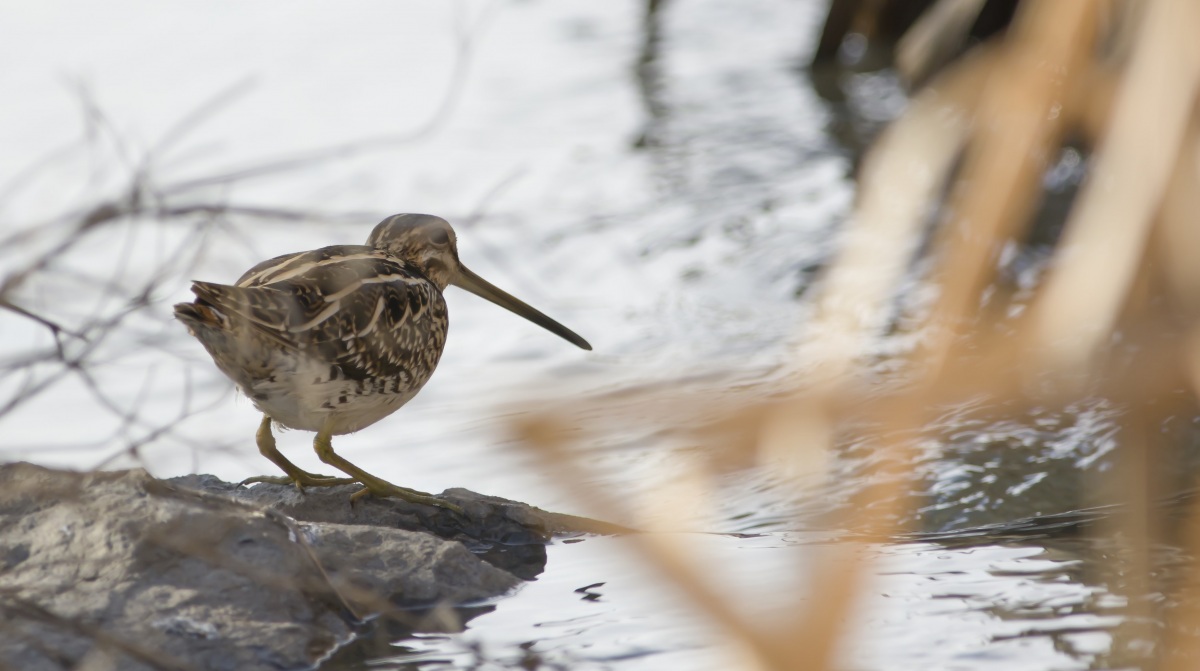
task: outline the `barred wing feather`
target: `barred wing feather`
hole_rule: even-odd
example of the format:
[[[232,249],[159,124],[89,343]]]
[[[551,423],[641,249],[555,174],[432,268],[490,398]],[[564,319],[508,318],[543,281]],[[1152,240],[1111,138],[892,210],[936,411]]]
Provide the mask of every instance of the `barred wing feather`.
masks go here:
[[[313,354],[335,366],[335,373],[350,379],[390,378],[407,379],[423,371],[432,372],[440,355],[446,332],[446,306],[436,287],[406,263],[367,246],[335,246],[297,254],[284,255],[257,265],[241,277],[236,286],[195,282],[192,289],[200,301],[217,309],[236,323],[287,348]]]

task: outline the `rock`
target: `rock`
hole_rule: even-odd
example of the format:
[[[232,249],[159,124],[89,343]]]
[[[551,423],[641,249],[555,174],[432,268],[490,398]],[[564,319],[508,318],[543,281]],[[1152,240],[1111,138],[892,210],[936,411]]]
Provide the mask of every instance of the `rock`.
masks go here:
[[[276,510],[294,519],[309,522],[376,526],[434,533],[443,538],[461,542],[487,562],[529,581],[543,570],[546,561],[545,544],[553,538],[567,535],[628,533],[632,529],[582,517],[544,511],[526,504],[456,488],[447,490],[438,496],[460,506],[464,514],[394,499],[365,498],[352,505],[350,496],[362,488],[358,485],[308,489],[301,493],[295,486],[263,483],[247,487],[225,482],[211,475],[192,475],[171,479],[172,483],[212,494],[231,497],[260,507]]]
[[[392,500],[365,499],[350,506],[354,485],[299,493],[294,487],[269,485],[241,488],[206,475],[159,481],[140,470],[75,474],[17,462],[0,467],[0,668],[33,671],[83,668],[252,670],[309,668],[355,635],[357,625],[368,615],[497,597],[540,572],[545,562],[544,542],[556,534],[618,529],[460,490],[443,494],[463,507],[465,515]]]
[[[357,485],[305,489],[304,493],[291,485],[257,484],[247,487],[225,482],[211,475],[190,475],[171,479],[169,483],[274,509],[298,520],[344,524],[364,524],[433,532],[443,537],[459,540],[501,543],[544,543],[554,537],[573,534],[609,534],[631,532],[629,528],[588,518],[544,511],[520,502],[480,494],[461,488],[450,489],[437,496],[463,507],[464,514],[460,515],[444,509],[414,504],[402,500],[367,497],[353,505],[349,496],[362,488]]]

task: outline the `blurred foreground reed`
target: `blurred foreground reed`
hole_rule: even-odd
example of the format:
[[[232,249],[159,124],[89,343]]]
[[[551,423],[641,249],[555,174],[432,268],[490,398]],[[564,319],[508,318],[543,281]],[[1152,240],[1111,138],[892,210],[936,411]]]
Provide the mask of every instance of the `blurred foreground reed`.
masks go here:
[[[947,55],[961,50],[969,30],[993,2],[928,2],[895,48],[896,67],[909,82],[929,82],[914,93],[907,111],[878,137],[861,166],[856,210],[842,237],[841,250],[823,275],[810,318],[796,339],[795,358],[784,385],[758,394],[773,399],[728,410],[728,397],[682,400],[669,393],[637,404],[654,403],[691,418],[695,440],[707,448],[677,478],[669,496],[630,499],[593,485],[574,444],[587,440],[572,417],[608,412],[607,422],[624,423],[634,414],[600,401],[527,416],[516,427],[526,447],[537,452],[598,516],[645,528],[687,528],[686,515],[720,497],[715,476],[732,462],[809,475],[853,426],[871,426],[880,469],[913,463],[913,438],[948,404],[982,396],[999,408],[1064,407],[1072,400],[1098,395],[1121,404],[1119,473],[1096,485],[1105,501],[1126,506],[1108,530],[1124,540],[1127,600],[1122,636],[1148,641],[1154,668],[1184,669],[1199,659],[1200,509],[1188,510],[1182,537],[1189,563],[1170,610],[1156,613],[1150,552],[1164,529],[1162,472],[1176,459],[1158,427],[1169,415],[1193,416],[1200,377],[1200,269],[1200,230],[1193,220],[1200,209],[1200,119],[1195,104],[1200,75],[1200,6],[1184,0],[1021,2],[1004,34],[981,43],[938,71]],[[681,536],[646,533],[633,542],[727,634],[748,669],[832,668],[845,644],[864,635],[847,627],[870,568],[850,541],[824,554],[804,579],[812,591],[797,598],[789,618],[755,619],[716,588],[724,570],[685,546]],[[1050,259],[1031,288],[1016,286],[1007,270],[1011,249],[1030,239],[1045,193],[1045,175],[1071,146],[1090,156],[1087,178],[1072,203]],[[896,479],[880,472],[858,496],[848,519],[830,521],[831,528],[856,529],[855,542],[885,542],[898,536],[910,501]],[[834,2],[822,47],[825,52],[885,10],[905,3]],[[919,257],[933,262],[927,281],[936,295],[928,305],[909,306],[896,291]],[[888,356],[890,375],[878,374],[879,344],[903,322],[914,344]]]

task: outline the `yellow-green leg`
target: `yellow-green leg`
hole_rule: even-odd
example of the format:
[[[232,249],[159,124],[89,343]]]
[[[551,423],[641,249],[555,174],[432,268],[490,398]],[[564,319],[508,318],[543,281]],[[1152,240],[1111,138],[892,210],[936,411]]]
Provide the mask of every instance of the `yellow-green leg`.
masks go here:
[[[414,503],[440,507],[458,513],[464,512],[459,506],[426,493],[394,485],[365,471],[334,452],[331,442],[332,434],[325,428],[317,433],[314,442],[314,450],[323,462],[340,470],[349,475],[356,481],[364,485],[365,489],[354,495],[355,499],[366,492],[376,496],[397,498]]]
[[[271,428],[271,418],[264,414],[263,419],[256,433],[256,442],[261,454],[277,465],[288,476],[259,476],[248,478],[242,481],[242,485],[259,482],[278,484],[294,484],[302,491],[304,486],[334,486],[359,482],[352,478],[342,478],[310,473],[298,467],[279,452]]]

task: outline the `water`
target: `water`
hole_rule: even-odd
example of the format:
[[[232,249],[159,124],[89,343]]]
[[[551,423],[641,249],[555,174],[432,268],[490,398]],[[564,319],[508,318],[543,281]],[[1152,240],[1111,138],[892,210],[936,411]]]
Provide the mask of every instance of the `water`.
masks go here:
[[[170,207],[222,204],[270,210],[138,219],[92,230],[59,264],[33,277],[16,295],[21,304],[68,326],[128,313],[87,359],[91,379],[47,364],[11,374],[8,364],[53,347],[45,328],[0,312],[1,399],[21,398],[22,404],[0,416],[0,457],[76,467],[141,465],[160,477],[207,471],[231,480],[261,473],[267,466],[250,444],[258,418],[170,317],[170,304],[188,298],[187,279],[231,280],[263,257],[324,245],[362,242],[373,223],[396,210],[438,212],[457,224],[464,263],[588,337],[596,352],[584,354],[468,295],[448,294],[454,328],[434,381],[398,415],[334,444],[350,459],[387,479],[431,492],[457,485],[566,512],[589,512],[537,459],[515,447],[506,420],[514,404],[605,395],[633,408],[662,388],[710,397],[773,379],[804,312],[803,296],[851,205],[856,147],[837,132],[850,126],[867,134],[903,109],[903,97],[887,72],[859,75],[850,84],[848,107],[823,102],[799,67],[811,51],[825,13],[823,2],[676,0],[649,23],[639,2],[469,1],[270,6],[168,5],[117,0],[101,8],[54,1],[25,6],[3,22],[0,44],[0,86],[22,94],[7,104],[0,128],[0,235],[31,227],[41,237],[0,250],[5,275],[64,234],[68,213],[122,193],[136,174]],[[944,534],[883,545],[846,540],[822,525],[823,516],[851,506],[873,456],[871,440],[850,441],[807,492],[796,492],[767,470],[733,470],[717,483],[719,495],[697,518],[703,533],[677,533],[676,542],[705,563],[714,588],[766,623],[782,618],[813,589],[804,572],[834,547],[853,547],[871,569],[839,656],[845,668],[1111,668],[1128,661],[1120,583],[1082,569],[1097,553],[1092,542],[1058,532],[1014,534],[1007,522],[1084,508],[1089,478],[1114,471],[1114,409],[1100,402],[989,416],[983,399],[950,410],[930,428],[907,488],[919,499],[908,528]],[[544,573],[514,594],[471,609],[463,631],[385,632],[339,653],[327,669],[550,668],[595,669],[728,668],[746,661],[639,554],[629,538],[592,538],[552,544]],[[694,446],[647,420],[665,416],[647,408],[584,446],[591,480],[636,500],[677,484]],[[304,469],[323,471],[302,433],[285,433],[280,447]],[[954,532],[992,524],[999,528],[972,536]],[[243,179],[210,180],[250,169]]]

